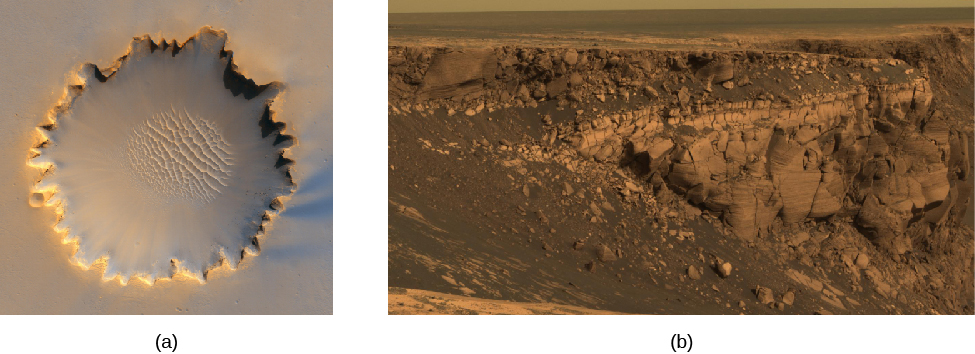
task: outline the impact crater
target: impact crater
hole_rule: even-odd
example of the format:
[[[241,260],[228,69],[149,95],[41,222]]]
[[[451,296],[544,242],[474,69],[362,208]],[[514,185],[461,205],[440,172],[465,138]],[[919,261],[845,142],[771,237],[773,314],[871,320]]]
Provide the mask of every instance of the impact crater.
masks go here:
[[[134,38],[127,53],[106,70],[87,63],[77,72],[76,84],[66,87],[64,96],[38,130],[42,139],[32,150],[29,164],[44,171],[29,196],[30,205],[53,207],[59,218],[54,229],[62,235],[64,243],[77,246],[72,262],[87,268],[98,262],[104,263],[106,279],[119,278],[123,284],[134,277],[149,283],[181,273],[205,282],[208,271],[224,264],[235,270],[246,255],[257,255],[268,227],[296,188],[291,176],[292,162],[289,149],[296,143],[285,123],[276,121],[276,102],[284,92],[284,85],[278,82],[259,85],[239,73],[233,61],[233,52],[225,49],[226,32],[205,27],[184,42],[162,40],[155,42],[148,36]]]

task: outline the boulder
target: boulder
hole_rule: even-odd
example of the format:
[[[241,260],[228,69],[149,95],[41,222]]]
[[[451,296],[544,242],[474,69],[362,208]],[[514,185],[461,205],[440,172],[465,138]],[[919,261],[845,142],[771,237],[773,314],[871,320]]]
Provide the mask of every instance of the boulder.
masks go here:
[[[771,289],[759,286],[756,290],[757,300],[762,304],[770,304],[775,302],[772,290]]]
[[[718,267],[719,275],[724,278],[728,277],[731,273],[733,268],[731,264],[729,262],[725,262]]]
[[[896,254],[902,254],[906,249],[903,244],[903,237],[899,238],[905,229],[910,218],[910,214],[898,213],[881,204],[878,198],[873,195],[868,195],[864,200],[857,216],[856,221],[861,227],[874,231],[868,235],[872,242],[882,248]]]
[[[695,75],[698,78],[704,80],[711,78],[711,83],[719,84],[734,79],[734,64],[732,60],[728,59],[715,59],[710,62],[697,71]]]
[[[578,54],[574,49],[570,49],[566,51],[566,52],[563,56],[563,61],[566,65],[573,66],[577,64],[578,60]]]
[[[550,82],[546,85],[548,98],[552,99],[558,96],[567,90],[568,86],[568,82],[567,78],[563,76],[560,76],[555,78]]]
[[[617,260],[617,256],[615,254],[610,248],[605,245],[599,244],[601,245],[596,246],[596,254],[598,259],[602,262],[609,262]]]
[[[606,144],[601,147],[594,155],[595,160],[601,162],[605,162],[611,157],[616,155],[616,150],[612,144]]]
[[[810,239],[810,234],[804,230],[793,235],[789,241],[789,245],[796,247],[800,246],[802,243]]]
[[[419,92],[421,99],[433,99],[459,97],[482,90],[485,81],[493,77],[498,61],[493,51],[487,50],[471,50],[435,54],[432,58],[426,73],[423,77],[421,87]]]
[[[690,94],[688,89],[685,85],[679,89],[677,94],[679,103],[683,105],[689,104],[688,103],[690,99]]]
[[[869,257],[867,254],[863,253],[859,253],[857,256],[855,263],[858,268],[862,269],[866,269],[869,265]]]
[[[584,81],[583,77],[578,73],[574,72],[569,75],[569,84],[573,87],[577,87],[583,85]]]
[[[547,93],[547,89],[545,84],[540,84],[538,88],[533,91],[532,96],[532,97],[536,99],[540,99],[546,97]]]
[[[651,159],[659,159],[668,151],[675,145],[671,139],[661,137],[657,137],[652,140],[648,146],[647,151]]]
[[[522,84],[518,86],[516,94],[519,99],[526,102],[530,100],[531,100],[531,95],[530,91],[527,87],[526,85]]]
[[[782,302],[783,303],[790,306],[793,305],[795,298],[795,292],[791,290],[789,291],[788,291],[783,295]]]

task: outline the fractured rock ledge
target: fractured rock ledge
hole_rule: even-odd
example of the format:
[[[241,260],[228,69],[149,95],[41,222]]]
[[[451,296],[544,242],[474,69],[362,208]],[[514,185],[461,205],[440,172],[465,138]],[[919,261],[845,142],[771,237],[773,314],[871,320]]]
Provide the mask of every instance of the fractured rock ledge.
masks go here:
[[[457,51],[440,48],[390,48],[390,114],[431,111],[438,109],[479,114],[501,109],[555,104],[570,117],[548,127],[544,141],[568,146],[582,157],[633,168],[649,180],[661,181],[697,206],[717,213],[737,237],[750,242],[767,230],[776,218],[787,224],[827,218],[849,218],[881,247],[895,254],[903,254],[913,246],[908,230],[915,224],[942,225],[951,211],[968,204],[969,191],[960,191],[957,181],[970,179],[970,136],[950,128],[939,110],[931,108],[932,92],[928,79],[902,60],[854,59],[832,55],[746,51],[709,53],[640,50],[505,48]],[[713,90],[712,84],[734,82],[730,89]],[[588,109],[592,105],[611,109]]]

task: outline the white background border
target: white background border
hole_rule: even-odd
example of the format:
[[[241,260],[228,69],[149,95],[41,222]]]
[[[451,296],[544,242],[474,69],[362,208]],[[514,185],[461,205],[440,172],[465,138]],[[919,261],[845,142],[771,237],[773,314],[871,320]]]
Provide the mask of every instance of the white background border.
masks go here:
[[[179,341],[178,353],[316,352],[474,353],[541,352],[589,353],[599,352],[642,353],[671,352],[670,339],[674,333],[690,333],[694,339],[693,353],[768,353],[876,352],[905,353],[973,352],[974,316],[494,316],[387,316],[387,170],[386,87],[387,10],[385,2],[341,1],[334,4],[334,221],[334,316],[0,316],[0,353],[155,352],[154,340],[158,333],[175,333]]]

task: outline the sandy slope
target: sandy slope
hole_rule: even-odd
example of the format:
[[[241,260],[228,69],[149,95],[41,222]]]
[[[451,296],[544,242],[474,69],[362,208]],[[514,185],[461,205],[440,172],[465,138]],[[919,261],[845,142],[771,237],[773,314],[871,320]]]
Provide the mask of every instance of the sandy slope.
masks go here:
[[[0,202],[0,314],[221,314],[319,314],[332,312],[331,131],[331,2],[325,1],[272,5],[233,1],[202,3],[187,1],[161,1],[151,4],[122,1],[98,2],[66,1],[57,5],[26,3],[5,4],[0,19],[0,105],[4,112],[0,118]],[[287,133],[296,136],[299,144],[292,149],[298,190],[271,228],[259,256],[244,260],[237,272],[222,268],[212,272],[206,285],[184,278],[160,281],[151,287],[136,281],[122,287],[118,282],[102,282],[100,266],[87,271],[67,262],[74,250],[62,244],[52,228],[56,216],[50,208],[31,208],[27,201],[29,189],[40,173],[26,165],[28,149],[37,142],[34,129],[63,94],[70,73],[87,61],[105,68],[126,51],[132,37],[145,35],[183,41],[205,25],[228,31],[229,38],[226,49],[234,51],[234,59],[243,74],[261,84],[277,80],[288,85],[282,101],[274,107],[280,113],[277,119],[288,124]]]
[[[442,315],[446,314],[457,315],[566,315],[570,314],[601,315],[619,315],[624,313],[595,310],[575,306],[547,303],[523,303],[507,301],[482,299],[421,290],[390,287],[388,298],[388,313],[394,315]]]

